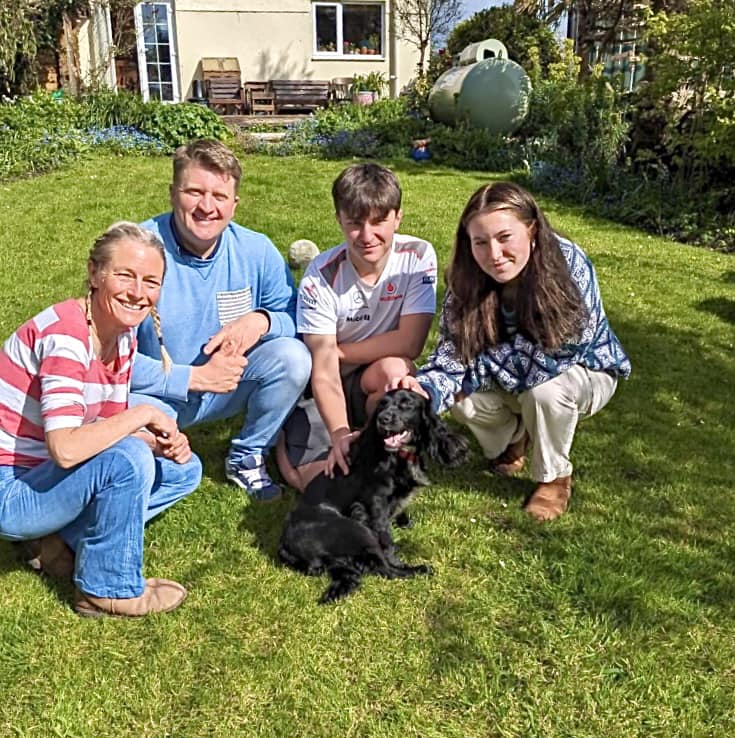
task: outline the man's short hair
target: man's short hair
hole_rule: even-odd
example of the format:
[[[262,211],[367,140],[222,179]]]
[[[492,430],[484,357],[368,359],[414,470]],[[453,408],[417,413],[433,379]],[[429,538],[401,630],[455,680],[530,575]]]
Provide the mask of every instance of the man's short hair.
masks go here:
[[[229,175],[234,181],[237,192],[242,174],[242,170],[238,159],[230,149],[219,141],[211,139],[200,139],[181,146],[176,149],[173,156],[173,183],[178,184],[185,169],[192,164],[203,168],[221,175]]]
[[[352,218],[362,219],[374,214],[384,218],[391,210],[399,211],[401,207],[402,192],[396,176],[389,168],[373,163],[354,164],[342,171],[333,184],[332,193],[336,214],[343,213]]]

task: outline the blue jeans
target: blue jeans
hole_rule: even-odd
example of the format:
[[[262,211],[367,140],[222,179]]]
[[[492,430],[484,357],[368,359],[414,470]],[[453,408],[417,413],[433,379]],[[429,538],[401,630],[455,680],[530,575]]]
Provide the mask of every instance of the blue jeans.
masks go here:
[[[129,406],[146,403],[154,405],[178,421],[179,427],[183,428],[203,422],[224,419],[245,412],[244,424],[236,437],[231,440],[229,459],[236,464],[245,456],[257,454],[265,456],[276,441],[279,432],[307,384],[311,370],[311,357],[307,346],[297,339],[282,337],[257,344],[247,353],[248,363],[243,372],[238,388],[228,394],[191,392],[187,403],[131,392]]]
[[[69,469],[63,469],[49,460],[33,468],[0,466],[0,537],[14,541],[36,538],[57,532],[75,552],[74,582],[81,591],[99,597],[124,598],[136,597],[143,593],[145,584],[142,574],[144,523],[195,490],[201,479],[201,461],[194,455],[187,464],[181,465],[167,459],[154,457],[149,447],[140,439],[129,437],[88,460]]]

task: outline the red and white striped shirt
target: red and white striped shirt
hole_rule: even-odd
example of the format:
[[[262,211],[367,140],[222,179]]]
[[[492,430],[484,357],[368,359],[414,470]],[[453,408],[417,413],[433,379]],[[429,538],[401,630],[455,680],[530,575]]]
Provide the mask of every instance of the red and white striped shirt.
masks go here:
[[[22,325],[7,339],[0,354],[0,465],[33,467],[50,458],[44,437],[46,432],[61,428],[72,428],[117,414],[127,408],[130,378],[136,338],[132,330],[118,336],[118,352],[111,371],[94,354],[91,338],[84,311],[77,300],[69,299],[46,309]]]

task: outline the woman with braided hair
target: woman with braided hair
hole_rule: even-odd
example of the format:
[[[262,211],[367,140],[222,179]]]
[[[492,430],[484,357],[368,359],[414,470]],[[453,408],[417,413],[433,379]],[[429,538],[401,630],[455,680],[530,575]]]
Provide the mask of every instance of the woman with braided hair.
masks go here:
[[[572,487],[572,466],[569,456],[578,421],[599,412],[613,396],[619,378],[630,375],[630,363],[605,314],[594,267],[580,247],[555,233],[532,195],[512,182],[498,182],[480,187],[469,200],[460,219],[452,258],[447,273],[447,290],[441,316],[441,339],[417,376],[404,378],[400,385],[428,395],[437,413],[450,408],[456,420],[468,426],[479,442],[493,472],[508,477],[524,468],[527,450],[532,446],[531,475],[537,484],[523,509],[540,521],[555,519],[567,509]]]
[[[133,223],[121,222],[112,226],[95,241],[88,260],[88,295],[52,305],[18,328],[0,350],[0,538],[28,542],[34,567],[54,576],[71,577],[76,587],[75,609],[81,616],[138,616],[176,609],[187,593],[177,582],[142,578],[143,527],[147,521],[193,491],[201,480],[201,465],[175,421],[150,404],[128,408],[128,388],[136,343],[135,330],[150,313],[154,317],[165,268],[162,244],[153,234]]]

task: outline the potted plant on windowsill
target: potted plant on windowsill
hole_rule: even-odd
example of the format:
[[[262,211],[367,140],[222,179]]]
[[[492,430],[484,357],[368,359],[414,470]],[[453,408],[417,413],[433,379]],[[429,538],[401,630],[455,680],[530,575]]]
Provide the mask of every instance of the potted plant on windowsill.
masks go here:
[[[363,75],[355,75],[351,88],[353,103],[362,105],[371,104],[380,98],[387,91],[388,82],[383,72],[374,71]]]

